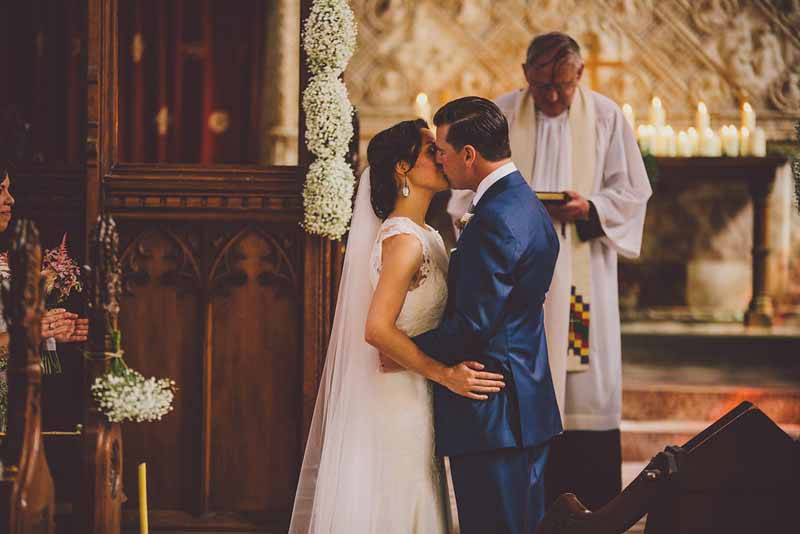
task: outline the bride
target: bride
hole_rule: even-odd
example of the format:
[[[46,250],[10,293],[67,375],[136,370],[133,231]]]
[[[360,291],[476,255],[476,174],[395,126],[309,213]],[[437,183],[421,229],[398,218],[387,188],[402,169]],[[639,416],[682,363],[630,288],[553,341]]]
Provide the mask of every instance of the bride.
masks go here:
[[[410,338],[438,326],[447,300],[447,270],[448,258],[441,236],[423,221],[434,194],[449,187],[441,167],[437,164],[434,136],[423,119],[400,123],[376,135],[369,143],[367,154],[369,166],[360,179],[330,342],[299,480],[289,534],[439,534],[448,530],[441,466],[434,454],[432,381],[464,397],[481,400],[505,386],[500,375],[483,372],[481,363],[466,362],[450,367],[417,353]],[[381,353],[407,354],[402,366]]]

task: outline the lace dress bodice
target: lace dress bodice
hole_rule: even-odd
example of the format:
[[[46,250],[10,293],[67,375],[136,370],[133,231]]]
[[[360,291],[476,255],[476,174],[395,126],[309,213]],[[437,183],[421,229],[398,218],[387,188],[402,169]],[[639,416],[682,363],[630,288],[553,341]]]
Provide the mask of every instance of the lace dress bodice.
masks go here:
[[[373,289],[377,284],[382,266],[382,244],[385,239],[401,234],[411,234],[419,239],[423,250],[422,264],[408,292],[403,306],[396,322],[397,327],[408,336],[412,337],[437,327],[441,319],[447,300],[447,278],[448,258],[443,240],[438,232],[430,227],[423,228],[406,217],[392,217],[383,222],[372,250],[370,261],[371,266],[370,275]]]

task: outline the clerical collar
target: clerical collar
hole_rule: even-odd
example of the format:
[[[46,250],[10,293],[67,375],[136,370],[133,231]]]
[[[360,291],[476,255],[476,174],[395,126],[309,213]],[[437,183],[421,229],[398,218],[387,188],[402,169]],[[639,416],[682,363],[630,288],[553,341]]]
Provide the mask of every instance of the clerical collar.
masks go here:
[[[479,184],[472,202],[472,206],[476,206],[483,195],[490,187],[504,177],[518,170],[515,164],[511,161],[494,170],[494,171],[485,177]]]

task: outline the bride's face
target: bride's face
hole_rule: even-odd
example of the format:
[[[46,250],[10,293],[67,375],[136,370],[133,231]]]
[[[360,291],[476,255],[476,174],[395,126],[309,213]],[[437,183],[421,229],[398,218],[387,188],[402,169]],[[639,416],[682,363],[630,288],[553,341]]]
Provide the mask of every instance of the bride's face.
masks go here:
[[[443,167],[436,162],[436,153],[435,136],[429,129],[424,128],[420,130],[422,137],[422,147],[418,157],[412,168],[407,174],[410,182],[414,187],[426,189],[436,192],[444,191],[449,188],[449,184],[444,174]]]

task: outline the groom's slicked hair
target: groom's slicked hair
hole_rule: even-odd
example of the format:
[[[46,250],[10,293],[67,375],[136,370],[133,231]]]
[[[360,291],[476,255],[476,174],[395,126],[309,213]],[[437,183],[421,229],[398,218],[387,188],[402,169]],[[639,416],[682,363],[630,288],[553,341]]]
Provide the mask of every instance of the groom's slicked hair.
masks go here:
[[[511,157],[511,153],[509,141],[509,130],[507,120],[496,104],[487,99],[475,96],[468,96],[447,103],[436,112],[433,121],[436,126],[449,125],[446,141],[458,151],[466,145],[471,145],[488,161],[497,161]]]

